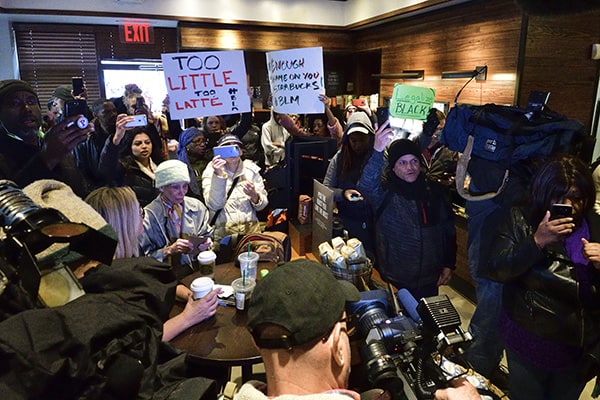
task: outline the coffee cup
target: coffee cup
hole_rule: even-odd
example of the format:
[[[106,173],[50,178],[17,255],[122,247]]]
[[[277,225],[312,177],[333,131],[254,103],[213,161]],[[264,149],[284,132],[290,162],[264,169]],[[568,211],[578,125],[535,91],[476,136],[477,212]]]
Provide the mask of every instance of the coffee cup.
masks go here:
[[[233,281],[231,285],[233,289],[235,298],[236,309],[239,311],[243,311],[247,309],[248,300],[249,300],[256,285],[255,280],[246,278],[238,278]]]
[[[200,252],[197,258],[199,265],[200,272],[202,276],[207,276],[214,279],[214,271],[216,264],[216,257],[217,259],[216,253],[210,250]]]
[[[242,276],[256,281],[257,275],[257,270],[259,258],[259,254],[255,252],[244,252],[238,255],[238,259]]]
[[[200,299],[205,296],[213,290],[214,282],[210,277],[205,276],[194,279],[190,285],[190,289],[193,293],[193,298],[196,300]]]

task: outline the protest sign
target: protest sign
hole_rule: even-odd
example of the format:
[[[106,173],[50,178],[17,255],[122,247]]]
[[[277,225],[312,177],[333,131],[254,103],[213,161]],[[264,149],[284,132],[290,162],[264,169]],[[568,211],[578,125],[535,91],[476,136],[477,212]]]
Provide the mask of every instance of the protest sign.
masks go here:
[[[410,119],[425,121],[430,108],[433,106],[435,95],[435,90],[430,88],[424,88],[400,84],[396,83],[394,87],[392,98],[390,102],[390,115],[397,118]]]
[[[243,51],[214,51],[212,52],[194,52],[162,54],[163,69],[168,93],[170,98],[170,114],[173,119],[181,119],[217,115],[223,115],[250,112],[250,104]]]
[[[273,110],[279,113],[290,114],[303,114],[324,113],[324,104],[318,99],[318,95],[325,92],[324,86],[323,57],[321,47],[315,47],[267,52],[266,58],[268,73],[272,96]]]

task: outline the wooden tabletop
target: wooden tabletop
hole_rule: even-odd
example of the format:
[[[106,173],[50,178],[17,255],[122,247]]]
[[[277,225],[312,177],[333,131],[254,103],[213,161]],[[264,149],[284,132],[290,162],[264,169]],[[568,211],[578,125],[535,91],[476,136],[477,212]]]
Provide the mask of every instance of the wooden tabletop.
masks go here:
[[[186,330],[172,340],[171,343],[177,348],[187,352],[192,361],[225,366],[250,365],[261,361],[258,351],[254,345],[250,333],[246,330],[247,320],[247,313],[236,310],[235,306],[224,306],[218,305],[216,315]],[[232,263],[216,265],[214,276],[215,283],[230,285],[232,281],[240,277],[240,269]],[[182,279],[182,283],[188,286],[201,273],[195,273]],[[177,302],[171,313],[171,316],[179,314],[183,309],[184,304]],[[258,266],[258,270],[271,268],[276,264],[260,262]]]

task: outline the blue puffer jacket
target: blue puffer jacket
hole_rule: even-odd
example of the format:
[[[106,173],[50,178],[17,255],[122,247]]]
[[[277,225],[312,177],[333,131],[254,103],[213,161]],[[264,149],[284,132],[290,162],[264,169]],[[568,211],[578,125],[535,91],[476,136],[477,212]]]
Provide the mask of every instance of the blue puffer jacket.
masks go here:
[[[456,238],[453,213],[442,186],[433,182],[427,181],[428,189],[432,197],[432,205],[439,217],[439,223],[432,225],[422,225],[422,211],[415,200],[408,199],[394,192],[384,204],[388,190],[382,186],[381,179],[384,157],[383,152],[374,151],[363,171],[358,188],[371,204],[376,216],[379,208],[383,206],[375,223],[378,270],[384,279],[399,288],[415,289],[435,283],[444,267],[454,268],[456,256]]]

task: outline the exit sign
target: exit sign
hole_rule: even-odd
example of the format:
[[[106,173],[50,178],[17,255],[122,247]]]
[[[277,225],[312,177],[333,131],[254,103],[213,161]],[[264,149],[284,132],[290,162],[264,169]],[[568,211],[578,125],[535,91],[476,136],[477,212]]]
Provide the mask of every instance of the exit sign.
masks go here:
[[[148,23],[126,23],[119,26],[120,39],[121,43],[132,44],[154,44],[154,36],[153,27]]]

